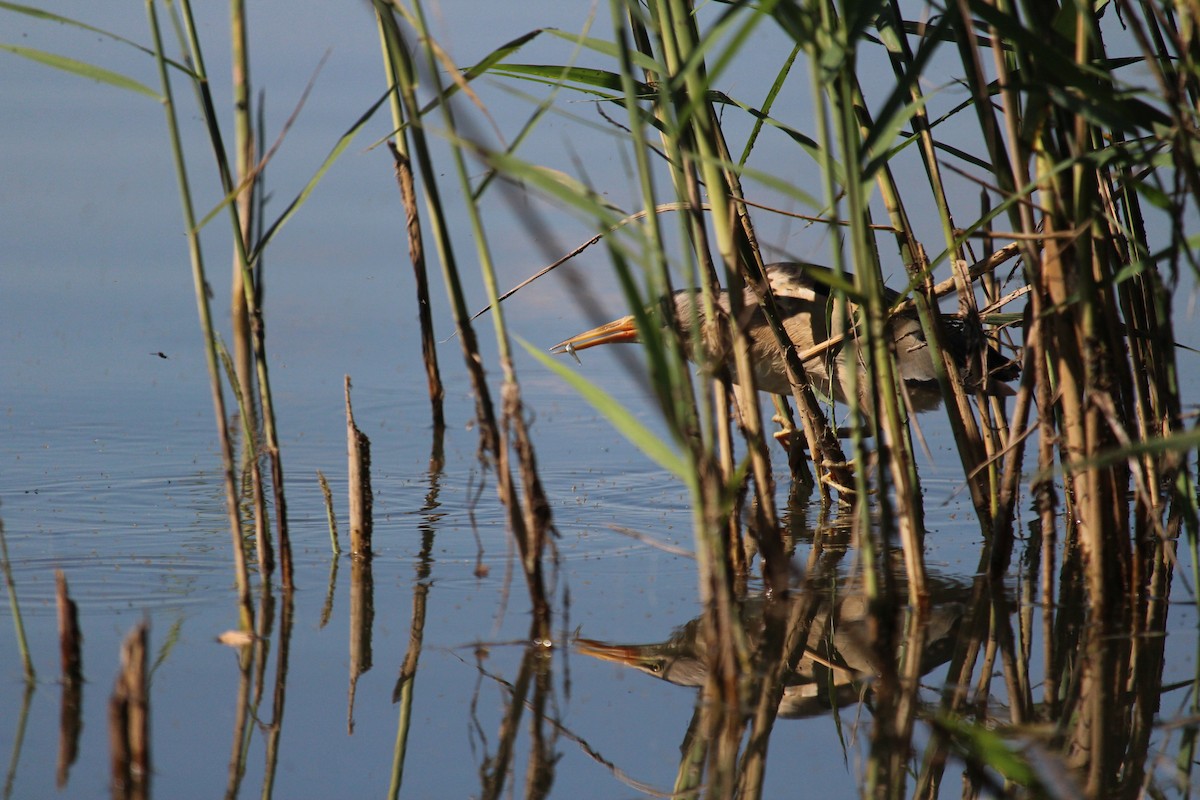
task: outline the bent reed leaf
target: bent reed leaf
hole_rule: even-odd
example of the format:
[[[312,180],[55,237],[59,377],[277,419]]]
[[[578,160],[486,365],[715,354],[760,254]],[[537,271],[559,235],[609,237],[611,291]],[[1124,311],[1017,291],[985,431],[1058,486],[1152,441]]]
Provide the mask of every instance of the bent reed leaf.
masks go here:
[[[119,73],[88,63],[45,51],[0,42],[1,49],[44,65],[113,86],[145,95],[161,102],[163,97],[152,89],[137,81]]]
[[[530,355],[569,384],[612,424],[619,432],[649,458],[686,482],[691,480],[694,472],[679,453],[667,442],[658,437],[609,393],[568,366],[557,361],[518,337],[517,340]]]

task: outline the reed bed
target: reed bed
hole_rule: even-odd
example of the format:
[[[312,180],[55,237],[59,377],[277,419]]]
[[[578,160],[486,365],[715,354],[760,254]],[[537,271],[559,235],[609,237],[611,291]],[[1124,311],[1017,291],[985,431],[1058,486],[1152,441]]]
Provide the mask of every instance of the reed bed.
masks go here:
[[[1174,733],[1163,728],[1163,645],[1181,543],[1197,561],[1196,432],[1183,411],[1172,304],[1183,275],[1196,276],[1194,225],[1200,199],[1197,128],[1200,81],[1195,20],[1173,3],[1125,0],[1089,4],[966,0],[944,6],[815,0],[694,5],[686,0],[611,1],[601,36],[534,30],[465,68],[436,40],[421,0],[373,0],[385,76],[380,101],[350,127],[304,189],[270,225],[263,219],[261,130],[255,131],[244,8],[233,6],[235,136],[231,168],[187,1],[171,8],[184,57],[168,59],[154,1],[146,2],[161,88],[132,87],[163,101],[179,184],[221,452],[241,627],[239,696],[228,792],[237,794],[251,719],[259,719],[275,609],[262,455],[268,460],[283,581],[269,758],[273,772],[285,697],[292,583],[283,478],[263,330],[265,247],[372,116],[386,105],[416,292],[433,426],[429,492],[435,502],[446,418],[429,293],[427,237],[432,241],[474,400],[479,462],[493,481],[517,550],[531,609],[528,643],[504,714],[481,780],[486,797],[509,791],[524,712],[532,715],[525,793],[541,797],[553,783],[555,729],[547,721],[554,655],[569,637],[557,634],[551,501],[543,487],[481,196],[508,181],[542,193],[594,227],[633,316],[666,435],[660,437],[571,366],[531,350],[689,490],[701,603],[700,701],[682,744],[674,797],[762,797],[768,745],[790,677],[812,653],[810,634],[831,572],[819,531],[800,580],[776,501],[784,481],[852,530],[873,672],[848,683],[871,695],[872,722],[861,779],[864,796],[940,797],[947,762],[963,764],[966,794],[1129,796],[1164,792],[1152,757]],[[937,590],[926,563],[920,432],[888,324],[915,312],[983,542],[938,703],[922,700]],[[627,157],[639,209],[616,209],[584,178],[558,172],[474,133],[486,110],[471,87],[481,79],[542,84],[550,97],[529,114],[525,132],[556,112],[558,98],[583,96],[603,107]],[[848,390],[832,416],[787,332],[756,227],[786,200],[828,231],[830,350],[849,355]],[[198,232],[218,214],[229,213],[234,256],[232,365],[225,382],[239,402],[244,458],[236,462]],[[779,473],[753,385],[752,345],[743,314],[720,314],[722,288],[736,309],[747,290],[756,296],[793,391],[775,407],[792,436],[786,476]],[[358,678],[372,667],[373,582],[369,554],[369,487],[352,504],[350,732]],[[205,218],[194,211],[172,86],[180,78],[195,88],[225,196]],[[425,624],[428,565],[415,584],[409,648],[394,693],[400,705],[390,796],[400,795]],[[114,779],[124,786],[150,770],[137,682],[119,684],[124,711],[114,710]],[[791,42],[754,102],[727,94],[725,73],[769,26]],[[819,186],[791,186],[755,160],[763,135],[779,130],[819,175]],[[499,394],[489,381],[465,286],[485,288],[499,364]],[[1020,378],[1011,401],[988,389],[987,339],[1018,355]],[[605,67],[519,61],[534,40],[555,35]],[[1174,782],[1192,784],[1200,676],[1180,730]],[[669,298],[675,290],[728,329],[729,347],[714,352],[703,325],[682,325]],[[760,627],[748,632],[745,612],[756,569],[768,593]],[[478,275],[464,269],[451,205],[465,214]],[[145,629],[139,629],[124,659],[145,679]],[[257,542],[260,603],[256,611],[245,542]],[[325,623],[331,609],[338,551],[331,501],[326,500],[334,555]],[[899,297],[884,287],[885,263],[904,266]],[[801,113],[778,100],[800,84],[808,106]],[[965,360],[953,357],[952,339],[967,330],[973,347]],[[891,82],[868,81],[864,62],[887,64]],[[350,415],[348,378],[345,409],[352,448],[365,441]],[[1016,523],[1025,504],[1036,515],[1024,538]],[[962,92],[948,100],[947,69],[961,77]],[[353,452],[351,470],[367,478],[369,463]],[[962,185],[983,198],[966,208]]]
[[[1185,428],[1174,355],[1171,296],[1182,269],[1194,267],[1185,220],[1195,215],[1194,126],[1197,86],[1191,64],[1192,25],[1163,3],[1017,4],[963,2],[918,18],[898,3],[733,3],[701,12],[686,2],[611,3],[611,39],[576,39],[577,46],[611,59],[608,71],[563,64],[486,63],[486,71],[596,98],[620,107],[644,209],[679,203],[680,252],[670,252],[657,213],[627,226],[584,185],[566,188],[508,153],[479,152],[482,162],[565,201],[604,230],[622,229],[607,242],[646,353],[648,372],[673,442],[638,440],[650,456],[675,467],[692,492],[700,583],[712,640],[702,756],[676,790],[723,797],[735,792],[738,748],[748,720],[734,712],[754,690],[745,638],[733,612],[743,534],[756,537],[766,581],[782,594],[788,587],[774,504],[774,480],[755,403],[741,420],[743,462],[736,463],[730,435],[730,374],[749,375],[748,344],[735,314],[728,320],[732,348],[714,362],[701,346],[705,331],[661,324],[648,310],[679,285],[713,318],[717,287],[755,289],[783,350],[822,499],[852,508],[881,666],[874,690],[876,719],[865,791],[874,796],[904,796],[917,704],[918,637],[927,611],[920,480],[910,418],[886,324],[897,309],[883,288],[883,253],[893,247],[909,276],[905,302],[919,316],[985,545],[973,630],[956,657],[932,752],[916,782],[919,795],[934,793],[948,738],[979,758],[988,712],[968,709],[966,688],[984,656],[983,689],[994,658],[1004,665],[1014,726],[1038,718],[1063,724],[1053,742],[1079,787],[1093,797],[1119,785],[1132,792],[1147,778],[1137,763],[1159,704],[1151,693],[1121,689],[1136,664],[1161,670],[1161,646],[1141,637],[1162,627],[1176,541],[1197,508],[1194,485],[1184,462],[1196,441]],[[746,180],[812,206],[815,217],[839,232],[831,242],[835,307],[871,393],[849,392],[849,458],[843,455],[773,307],[751,218],[770,213],[747,204]],[[821,200],[753,169],[751,138],[741,159],[732,159],[717,105],[792,132],[787,122],[721,92],[720,71],[768,23],[794,39],[765,105],[786,79],[794,53],[804,54],[811,79],[811,136],[794,133],[799,157],[814,157],[823,179]],[[1034,703],[1028,659],[1029,620],[1012,632],[1002,579],[1010,570],[1021,478],[1032,470],[1041,562],[1028,581],[1039,588],[1044,630],[1073,632],[1049,641],[1044,707]],[[1011,407],[963,377],[968,368],[950,356],[939,300],[953,294],[961,323],[982,341],[983,326],[1002,324],[1019,347],[1022,378]],[[934,120],[925,86],[948,49],[970,96]],[[859,60],[869,49],[885,54],[896,81],[870,97],[860,81]],[[981,217],[953,202],[947,174],[973,182],[985,196]],[[900,584],[880,568],[897,550],[904,561],[909,618],[893,625]],[[1110,55],[1104,13],[1123,19],[1136,45],[1133,54]],[[635,431],[626,414],[594,387],[583,389],[622,430]],[[736,498],[747,475],[756,494],[755,517],[744,529]],[[906,150],[917,154],[926,182],[900,181],[895,172]],[[1149,71],[1153,86],[1128,85],[1119,70],[1132,63]],[[995,270],[1016,256],[1019,291],[1004,287]],[[974,116],[973,131],[943,139],[939,126]],[[923,240],[932,227],[912,220],[934,216],[937,244]],[[1025,462],[1025,443],[1035,435],[1037,461]],[[1146,201],[1156,208],[1154,237],[1147,223]],[[689,352],[699,364],[697,381],[684,361]],[[976,241],[994,249],[975,255]]]

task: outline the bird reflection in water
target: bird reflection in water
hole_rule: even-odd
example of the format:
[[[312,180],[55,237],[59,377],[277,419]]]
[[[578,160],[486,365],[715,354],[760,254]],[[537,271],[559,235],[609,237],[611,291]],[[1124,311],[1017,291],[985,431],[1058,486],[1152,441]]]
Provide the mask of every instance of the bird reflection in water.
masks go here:
[[[856,588],[835,594],[823,589],[815,599],[817,606],[810,625],[806,650],[794,669],[784,677],[784,689],[778,712],[780,717],[795,718],[814,716],[855,701],[878,673],[878,650],[872,646],[866,595]],[[709,656],[703,617],[698,617],[677,628],[666,641],[646,644],[619,644],[584,638],[575,639],[576,649],[585,655],[629,667],[680,686],[702,687],[707,679]],[[924,630],[925,644],[920,671],[922,675],[950,660],[971,591],[971,584],[930,576],[931,608]],[[761,595],[744,599],[739,605],[740,616],[751,653],[757,650],[765,631],[768,600]],[[797,591],[785,603],[803,603],[805,596]]]

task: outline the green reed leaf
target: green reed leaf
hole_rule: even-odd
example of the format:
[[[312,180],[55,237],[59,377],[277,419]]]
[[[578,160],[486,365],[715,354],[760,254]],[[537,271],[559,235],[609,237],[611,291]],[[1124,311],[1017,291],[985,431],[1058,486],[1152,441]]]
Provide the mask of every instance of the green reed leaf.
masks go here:
[[[42,64],[119,88],[129,90],[159,100],[163,99],[157,92],[132,78],[92,64],[45,51],[0,42],[0,49]]]
[[[570,367],[545,354],[525,341],[517,339],[530,355],[569,384],[599,412],[607,418],[613,427],[654,462],[687,482],[691,479],[692,471],[686,461],[670,443],[660,438],[640,421],[614,397]]]

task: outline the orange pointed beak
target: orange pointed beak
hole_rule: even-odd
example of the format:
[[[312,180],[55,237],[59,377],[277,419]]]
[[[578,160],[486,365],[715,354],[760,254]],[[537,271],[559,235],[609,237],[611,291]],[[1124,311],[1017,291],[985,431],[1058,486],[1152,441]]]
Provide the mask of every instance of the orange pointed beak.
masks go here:
[[[629,665],[641,660],[645,646],[613,644],[591,639],[577,638],[574,642],[576,649],[583,654],[609,662]]]
[[[569,353],[573,355],[575,351],[601,345],[616,343],[634,343],[639,341],[636,327],[633,316],[628,316],[576,335],[550,348],[550,352],[557,354]]]

